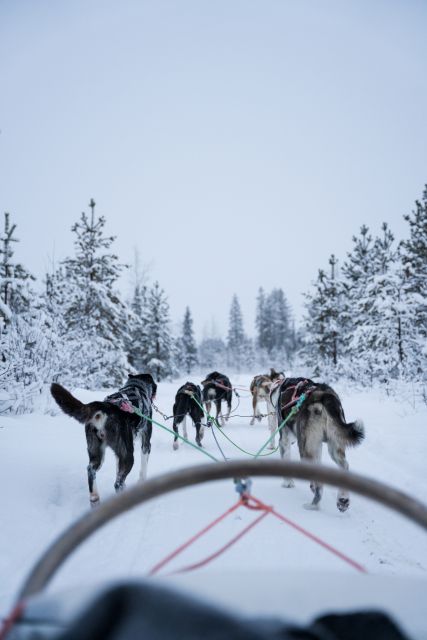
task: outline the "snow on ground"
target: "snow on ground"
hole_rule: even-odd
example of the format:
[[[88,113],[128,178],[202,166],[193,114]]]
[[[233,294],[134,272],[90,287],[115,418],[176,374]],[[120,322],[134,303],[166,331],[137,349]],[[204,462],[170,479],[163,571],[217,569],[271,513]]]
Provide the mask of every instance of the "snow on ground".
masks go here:
[[[41,552],[71,523],[89,509],[86,475],[87,458],[83,426],[61,413],[54,416],[37,414],[15,417],[2,417],[0,421],[0,485],[2,512],[0,531],[0,615],[7,611],[17,590]],[[177,546],[232,505],[237,498],[232,481],[222,481],[173,493],[138,508],[102,529],[80,548],[59,571],[50,588],[54,590],[101,581],[108,578],[144,576],[151,567]],[[255,495],[353,558],[375,574],[414,575],[427,580],[427,536],[415,525],[363,498],[353,495],[349,511],[342,515],[335,507],[335,489],[326,487],[319,512],[303,510],[303,504],[312,498],[307,482],[298,482],[294,489],[284,489],[276,478],[254,480],[253,491]],[[361,417],[366,426],[366,440],[361,446],[347,452],[351,469],[390,484],[422,500],[427,501],[427,476],[425,472],[425,457],[427,449],[426,407],[386,396],[378,391],[350,392],[338,386],[348,421]],[[269,516],[228,552],[202,571],[206,573],[250,569],[265,571],[278,569],[348,572],[353,570],[341,561],[274,518]],[[174,469],[210,461],[196,450],[181,443],[178,451],[172,451],[172,437],[154,426],[148,477]],[[201,559],[221,546],[254,518],[254,513],[241,508],[170,565],[168,572]],[[227,434],[248,451],[256,452],[268,437],[266,420],[251,427],[248,418],[234,417],[225,427]],[[104,465],[98,475],[98,485],[102,499],[112,495],[116,461],[108,451]],[[183,381],[159,384],[157,405],[170,416],[176,390]],[[234,414],[250,415],[250,393],[241,392],[241,402]],[[84,401],[102,398],[106,393],[75,390],[75,395]],[[219,457],[213,435],[207,430],[203,444],[206,450]],[[237,458],[243,455],[219,435],[221,445],[229,458]],[[233,384],[249,387],[250,376],[231,376]],[[136,482],[139,470],[139,456],[127,484]],[[193,441],[195,430],[189,425],[189,436]],[[325,449],[323,462],[330,464]]]

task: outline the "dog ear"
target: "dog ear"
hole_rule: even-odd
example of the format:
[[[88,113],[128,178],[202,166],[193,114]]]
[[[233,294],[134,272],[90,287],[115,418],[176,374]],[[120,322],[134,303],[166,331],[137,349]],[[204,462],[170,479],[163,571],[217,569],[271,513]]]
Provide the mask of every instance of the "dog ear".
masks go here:
[[[153,378],[151,374],[149,373],[142,373],[137,375],[133,377],[135,377],[139,379],[147,382],[150,384],[154,385],[155,383]]]

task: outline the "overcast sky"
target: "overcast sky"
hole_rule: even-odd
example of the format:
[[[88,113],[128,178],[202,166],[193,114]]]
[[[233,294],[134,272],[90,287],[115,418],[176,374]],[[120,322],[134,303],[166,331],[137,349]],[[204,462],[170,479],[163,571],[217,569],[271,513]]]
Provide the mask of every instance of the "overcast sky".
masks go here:
[[[276,0],[153,0],[89,1],[0,0],[0,212],[9,211],[18,226],[16,256],[38,276],[73,250],[71,227],[93,196],[107,221],[107,231],[118,236],[114,247],[123,261],[132,263],[135,247],[169,296],[173,318],[180,319],[189,304],[199,336],[214,317],[220,330],[226,332],[232,293],[240,295],[247,333],[252,334],[256,289],[282,287],[299,318],[302,311],[302,294],[332,253],[343,259],[354,235],[365,222],[376,232],[386,219],[399,239],[408,233],[402,215],[411,211],[427,179],[427,3],[423,0]]]

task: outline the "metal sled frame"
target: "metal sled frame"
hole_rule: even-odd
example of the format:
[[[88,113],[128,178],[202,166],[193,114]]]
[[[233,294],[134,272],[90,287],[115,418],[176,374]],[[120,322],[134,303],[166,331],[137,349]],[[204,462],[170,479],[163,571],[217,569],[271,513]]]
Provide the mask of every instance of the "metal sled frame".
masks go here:
[[[82,517],[66,530],[46,551],[33,568],[23,586],[18,599],[22,601],[38,593],[44,589],[58,569],[76,548],[98,529],[119,515],[138,505],[175,490],[217,480],[232,478],[261,477],[291,477],[302,480],[317,481],[357,493],[382,504],[400,513],[427,530],[427,507],[408,495],[381,482],[353,473],[305,462],[286,462],[275,460],[264,461],[254,460],[243,461],[237,460],[223,463],[200,465],[161,475],[131,487],[118,496],[108,499],[97,508]]]

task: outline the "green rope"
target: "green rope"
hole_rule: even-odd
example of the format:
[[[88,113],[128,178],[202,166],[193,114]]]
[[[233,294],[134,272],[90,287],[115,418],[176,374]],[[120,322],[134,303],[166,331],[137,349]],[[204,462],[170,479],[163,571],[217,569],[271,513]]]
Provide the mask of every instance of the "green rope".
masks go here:
[[[153,424],[161,428],[175,436],[198,451],[204,454],[216,462],[220,461],[214,456],[206,451],[205,449],[195,445],[187,439],[182,436],[178,433],[176,433],[172,430],[142,413],[138,408],[132,405],[134,412],[139,416],[150,421]]]
[[[287,416],[259,450],[256,454],[249,452],[242,448],[230,438],[225,433],[218,424],[217,420],[209,414],[193,395],[191,396],[196,403],[201,409],[206,416],[214,425],[223,436],[239,450],[249,456],[255,459],[259,457],[265,457],[277,452],[279,446],[267,453],[261,453],[281,430],[286,424],[299,410],[301,406],[308,396],[304,392],[298,399],[298,400]],[[141,412],[138,408],[132,405],[133,411],[140,417],[150,421],[150,422],[175,436],[198,451],[204,454],[216,462],[220,462],[217,458],[205,450],[205,449],[195,445],[184,437],[146,415]]]
[[[308,396],[304,392],[298,399],[296,403],[286,418],[282,421],[278,427],[266,442],[255,455],[254,458],[261,457],[266,454],[261,454],[261,453],[269,443],[282,429],[286,424],[293,416],[297,414],[301,406]]]
[[[192,396],[194,400],[205,414],[208,421],[211,421],[221,434],[231,443],[239,450],[249,456],[254,458],[258,457],[266,457],[278,451],[279,446],[273,450],[267,453],[262,454],[260,453],[268,444],[272,438],[269,438],[265,444],[260,451],[256,454],[249,452],[242,448],[229,437],[223,430],[219,425],[216,419],[207,412],[194,396]]]
[[[260,456],[261,457],[265,457],[271,455],[277,451],[279,447],[278,445],[274,450],[263,454],[258,453],[256,454],[249,452],[242,448],[236,443],[224,432],[222,428],[220,428],[215,419],[214,423],[216,427],[225,438],[230,442],[238,449],[242,452],[250,456],[251,457],[256,458],[259,454]],[[271,438],[267,441],[266,445],[270,442]],[[265,447],[265,446],[260,450],[262,451]]]

